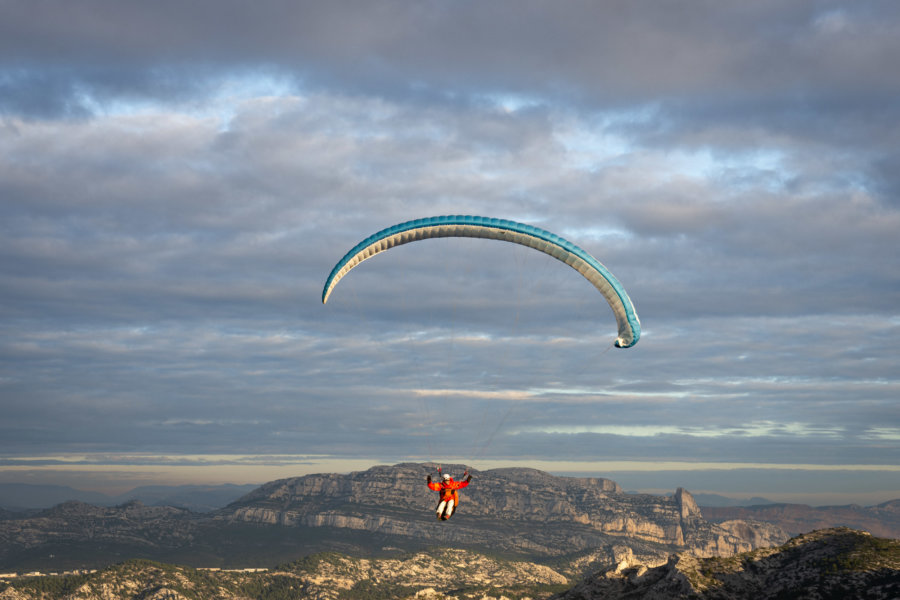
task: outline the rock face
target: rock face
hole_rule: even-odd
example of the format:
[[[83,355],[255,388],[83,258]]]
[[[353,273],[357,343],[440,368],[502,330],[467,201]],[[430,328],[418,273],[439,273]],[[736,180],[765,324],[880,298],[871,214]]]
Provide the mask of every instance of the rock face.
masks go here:
[[[534,555],[553,556],[618,544],[628,544],[643,552],[647,544],[656,545],[661,553],[673,548],[689,550],[700,556],[726,556],[788,539],[778,528],[763,524],[747,524],[724,527],[708,524],[690,493],[680,487],[672,497],[625,494],[615,482],[606,479],[556,477],[540,471],[528,469],[471,470],[473,483],[461,492],[462,499],[457,513],[449,523],[436,522],[433,511],[437,496],[425,486],[428,465],[404,464],[390,467],[378,467],[347,475],[321,474],[271,482],[218,512],[216,519],[286,526],[350,529],[425,540],[436,544],[488,548]],[[444,471],[462,474],[464,467],[455,464]]]
[[[672,556],[664,565],[650,568],[640,565],[624,569],[612,569],[598,573],[568,591],[556,596],[556,600],[613,600],[639,598],[648,600],[703,599],[745,599],[762,600],[788,598],[900,598],[900,541],[875,538],[866,533],[838,527],[800,536],[779,547],[757,550],[729,558],[701,558],[683,553]]]

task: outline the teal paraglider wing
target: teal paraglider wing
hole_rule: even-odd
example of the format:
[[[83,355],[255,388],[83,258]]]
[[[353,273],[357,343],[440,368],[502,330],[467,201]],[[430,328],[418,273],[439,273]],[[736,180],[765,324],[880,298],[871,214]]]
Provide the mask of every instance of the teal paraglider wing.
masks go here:
[[[614,345],[625,348],[635,345],[640,337],[640,322],[631,300],[620,283],[598,260],[576,245],[548,231],[529,225],[508,220],[476,216],[436,216],[409,221],[386,228],[366,238],[349,251],[333,268],[326,281],[322,295],[322,303],[326,303],[338,282],[351,270],[368,258],[396,246],[425,239],[441,237],[468,237],[501,240],[530,247],[545,253],[565,263],[583,275],[606,299],[613,311],[617,322],[618,336]]]

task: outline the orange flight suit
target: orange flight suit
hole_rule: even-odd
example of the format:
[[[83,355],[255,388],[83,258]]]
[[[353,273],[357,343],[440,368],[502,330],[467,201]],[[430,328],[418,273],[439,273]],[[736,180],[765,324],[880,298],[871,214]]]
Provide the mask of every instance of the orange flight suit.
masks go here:
[[[458,506],[459,502],[459,496],[457,490],[465,487],[469,485],[469,480],[456,482],[452,478],[448,481],[430,482],[427,483],[429,489],[440,492],[440,501],[448,501],[452,498],[454,502],[454,506]]]

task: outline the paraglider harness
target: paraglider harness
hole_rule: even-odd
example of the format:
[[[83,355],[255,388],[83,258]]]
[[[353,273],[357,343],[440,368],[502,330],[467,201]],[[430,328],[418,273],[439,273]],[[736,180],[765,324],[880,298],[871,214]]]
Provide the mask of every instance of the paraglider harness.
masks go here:
[[[439,492],[439,500],[436,510],[436,517],[441,520],[448,520],[459,503],[459,496],[457,490],[467,487],[472,478],[467,469],[463,474],[464,480],[460,481],[454,481],[450,475],[446,475],[442,473],[441,467],[437,467],[437,473],[439,478],[439,482],[433,482],[431,474],[427,475],[427,484],[430,490]]]

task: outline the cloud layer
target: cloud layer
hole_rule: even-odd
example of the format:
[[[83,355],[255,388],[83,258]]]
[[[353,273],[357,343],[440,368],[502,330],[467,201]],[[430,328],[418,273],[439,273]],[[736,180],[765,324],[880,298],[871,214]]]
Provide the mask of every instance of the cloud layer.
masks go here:
[[[772,2],[677,5],[638,2],[570,3],[558,8],[534,2],[147,3],[6,2],[0,21],[0,452],[7,457],[70,453],[309,454],[380,460],[615,460],[850,465],[900,464],[897,357],[900,353],[900,161],[899,7],[894,2],[838,3]],[[478,214],[524,221],[558,233],[589,250],[622,281],[640,313],[645,335],[633,350],[610,349],[616,326],[603,300],[577,273],[534,251],[483,240],[435,240],[398,248],[354,270],[323,308],[320,289],[333,264],[360,239],[395,222],[437,214]]]

